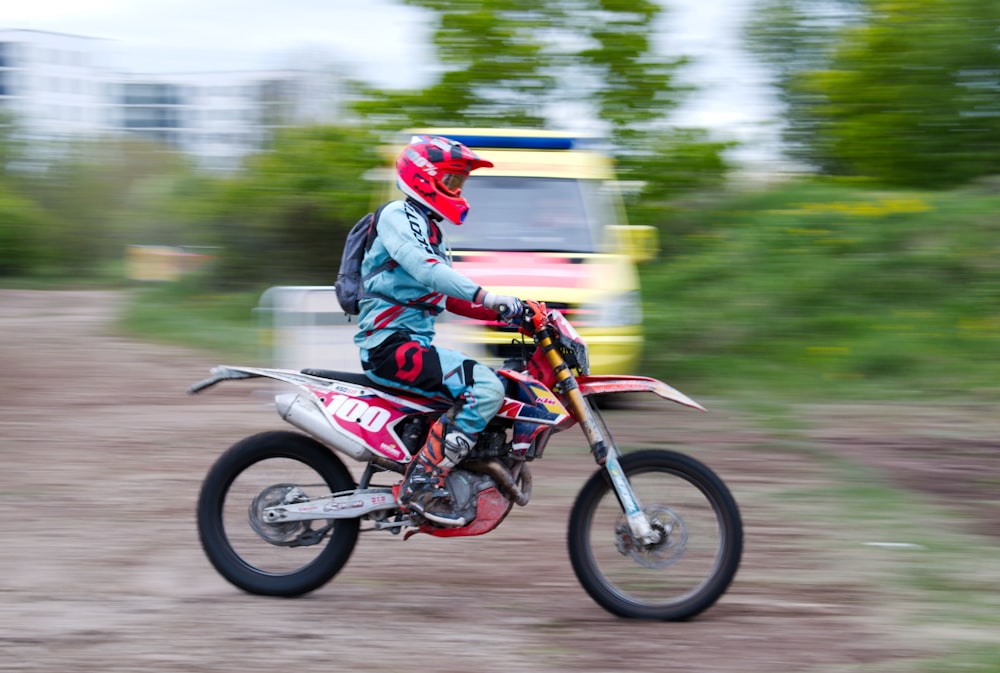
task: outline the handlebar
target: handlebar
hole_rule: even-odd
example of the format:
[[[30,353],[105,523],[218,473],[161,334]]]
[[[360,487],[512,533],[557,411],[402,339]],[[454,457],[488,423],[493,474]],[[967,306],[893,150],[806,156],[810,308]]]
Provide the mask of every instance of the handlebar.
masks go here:
[[[548,315],[548,310],[544,302],[525,299],[521,301],[521,311],[519,315],[506,315],[512,310],[508,304],[500,304],[496,309],[498,314],[505,323],[512,325],[518,325],[526,335],[530,335],[543,327]]]
[[[548,310],[544,302],[529,300],[522,300],[521,330],[525,333],[531,335],[536,331],[544,327],[548,316]]]

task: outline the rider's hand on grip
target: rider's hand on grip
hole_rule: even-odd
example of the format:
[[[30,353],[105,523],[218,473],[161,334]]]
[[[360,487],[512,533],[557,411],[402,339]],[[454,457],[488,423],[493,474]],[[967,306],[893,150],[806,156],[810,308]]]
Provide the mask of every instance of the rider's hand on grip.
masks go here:
[[[509,324],[516,324],[520,322],[524,311],[522,303],[517,297],[504,297],[504,302],[499,305],[496,310],[501,320]]]
[[[501,295],[488,291],[481,291],[481,296],[479,299],[479,303],[497,312],[500,319],[509,323],[513,323],[521,318],[523,311],[523,307],[521,301],[516,297],[505,295]]]

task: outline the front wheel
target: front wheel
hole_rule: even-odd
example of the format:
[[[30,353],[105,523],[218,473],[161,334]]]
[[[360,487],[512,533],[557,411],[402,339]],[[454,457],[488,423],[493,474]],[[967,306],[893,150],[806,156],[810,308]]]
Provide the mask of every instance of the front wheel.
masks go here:
[[[570,559],[576,576],[591,598],[610,612],[621,617],[678,621],[691,618],[713,605],[728,588],[738,568],[742,550],[742,525],[736,503],[725,483],[704,464],[688,456],[667,450],[645,450],[623,455],[620,464],[660,541],[647,545],[633,538],[609,477],[603,469],[593,475],[578,494],[571,513],[568,542]]]
[[[347,562],[357,541],[360,519],[347,519],[278,523],[265,522],[261,513],[268,507],[356,488],[352,476],[341,460],[319,442],[302,434],[277,431],[257,434],[238,442],[222,455],[209,471],[203,483],[197,510],[198,528],[203,549],[216,570],[234,585],[252,594],[293,597],[315,590],[333,578]]]

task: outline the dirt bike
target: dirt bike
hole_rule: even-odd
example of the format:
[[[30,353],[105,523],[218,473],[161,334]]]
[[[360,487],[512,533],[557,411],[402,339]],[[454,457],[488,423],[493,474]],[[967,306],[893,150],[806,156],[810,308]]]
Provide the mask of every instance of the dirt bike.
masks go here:
[[[398,505],[399,485],[412,457],[423,447],[430,425],[453,404],[450,400],[425,398],[374,383],[363,374],[314,369],[290,370],[229,366],[213,367],[211,377],[190,387],[193,394],[226,380],[266,377],[295,387],[296,391],[277,393],[273,401],[281,418],[304,432],[272,431],[249,436],[230,447],[209,470],[200,491],[197,520],[201,543],[212,565],[230,583],[252,594],[293,597],[313,591],[330,581],[346,564],[358,540],[362,521],[370,522],[369,530],[448,537],[480,535],[495,529],[516,505],[527,505],[533,489],[529,463],[542,457],[551,435],[579,424],[599,468],[580,489],[569,516],[568,549],[574,573],[592,599],[611,613],[632,619],[688,620],[714,604],[730,585],[741,558],[743,533],[736,502],[724,482],[704,464],[679,452],[649,449],[622,453],[613,439],[596,400],[614,394],[644,391],[703,412],[703,406],[661,381],[647,377],[589,375],[587,346],[561,312],[528,301],[519,328],[522,356],[496,371],[506,386],[504,402],[467,457],[447,476],[446,487],[466,523],[458,527],[441,527]],[[365,464],[358,484],[335,450]]]

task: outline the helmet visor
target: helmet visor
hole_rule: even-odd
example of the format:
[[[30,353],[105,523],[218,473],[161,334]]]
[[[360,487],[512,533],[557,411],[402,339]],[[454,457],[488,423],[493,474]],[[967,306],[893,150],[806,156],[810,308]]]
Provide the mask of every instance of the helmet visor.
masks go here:
[[[448,173],[441,178],[440,183],[443,190],[450,195],[455,196],[460,195],[463,186],[468,176],[468,173]]]

